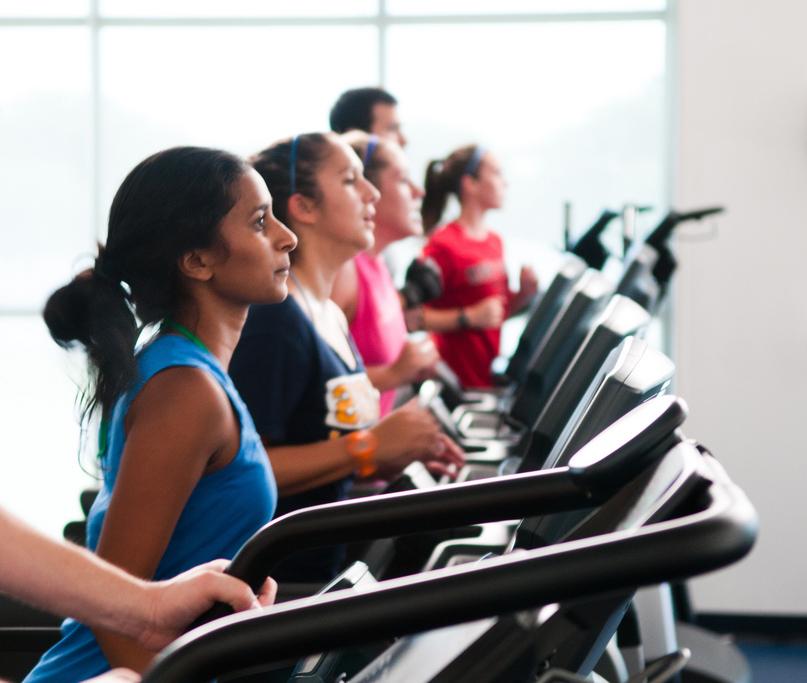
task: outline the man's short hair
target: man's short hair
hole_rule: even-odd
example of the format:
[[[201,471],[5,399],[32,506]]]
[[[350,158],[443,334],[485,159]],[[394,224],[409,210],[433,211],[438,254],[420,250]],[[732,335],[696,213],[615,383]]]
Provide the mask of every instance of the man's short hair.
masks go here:
[[[330,124],[331,130],[337,133],[342,133],[356,129],[370,132],[372,125],[372,111],[375,104],[397,105],[397,99],[380,87],[365,87],[345,91],[338,99],[330,111]]]

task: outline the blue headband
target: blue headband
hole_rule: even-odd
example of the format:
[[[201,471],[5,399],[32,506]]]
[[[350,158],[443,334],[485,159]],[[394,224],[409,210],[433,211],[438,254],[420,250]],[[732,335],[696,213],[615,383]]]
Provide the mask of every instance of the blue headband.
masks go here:
[[[480,146],[474,148],[473,153],[464,167],[462,175],[469,175],[474,176],[478,171],[482,158],[487,150]]]
[[[374,135],[370,135],[368,141],[362,160],[363,166],[366,168],[379,142],[378,136]]]
[[[295,135],[292,139],[291,143],[289,168],[290,182],[290,196],[296,193],[296,176],[297,154],[299,136]]]

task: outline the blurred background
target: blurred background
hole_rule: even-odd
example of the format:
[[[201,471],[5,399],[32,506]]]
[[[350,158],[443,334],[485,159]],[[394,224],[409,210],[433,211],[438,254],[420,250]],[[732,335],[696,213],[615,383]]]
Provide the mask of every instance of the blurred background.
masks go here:
[[[804,306],[807,203],[807,49],[800,33],[807,20],[807,6],[798,0],[735,3],[728,0],[161,0],[0,0],[0,410],[4,439],[0,462],[0,502],[39,528],[58,537],[65,522],[79,516],[78,492],[92,482],[94,435],[88,435],[81,453],[74,394],[84,372],[78,355],[62,353],[48,337],[39,314],[47,294],[89,263],[97,241],[104,241],[108,206],[124,175],[147,154],[179,144],[214,146],[248,155],[287,135],[327,128],[329,109],[342,90],[380,84],[398,98],[413,176],[421,179],[426,163],[465,143],[481,143],[500,157],[510,186],[506,205],[492,220],[505,239],[511,275],[522,262],[534,265],[544,285],[552,278],[563,242],[563,202],[572,202],[571,235],[580,234],[603,210],[634,202],[655,207],[640,218],[640,232],[648,230],[670,206],[726,205],[729,213],[716,224],[689,229],[677,238],[681,266],[660,337],[678,366],[676,390],[693,406],[690,431],[712,447],[757,507],[763,520],[760,541],[748,561],[694,586],[695,607],[706,612],[807,616],[807,559],[801,543],[807,516],[801,504],[807,473],[802,417],[807,407],[802,386],[807,376],[807,316]],[[405,244],[400,259],[417,248]]]

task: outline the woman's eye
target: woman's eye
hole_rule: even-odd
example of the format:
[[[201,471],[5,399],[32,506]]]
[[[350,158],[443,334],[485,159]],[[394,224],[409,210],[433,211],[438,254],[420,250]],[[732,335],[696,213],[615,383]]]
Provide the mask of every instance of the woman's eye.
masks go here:
[[[259,228],[257,229],[263,230],[266,226],[266,218],[265,214],[263,214],[257,219],[255,224]]]

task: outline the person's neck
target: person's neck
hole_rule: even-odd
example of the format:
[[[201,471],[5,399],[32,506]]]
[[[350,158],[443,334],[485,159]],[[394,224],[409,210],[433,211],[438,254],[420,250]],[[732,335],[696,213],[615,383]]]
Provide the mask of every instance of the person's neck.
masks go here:
[[[488,231],[484,221],[486,210],[474,203],[468,202],[463,203],[458,221],[468,235],[472,237],[481,238],[485,236]]]
[[[228,367],[235,348],[239,340],[248,312],[248,306],[231,304],[219,301],[206,301],[202,303],[197,302],[193,305],[184,305],[171,316],[170,320],[185,328],[197,337],[205,347],[220,363],[224,369]]]
[[[379,219],[378,213],[376,214],[375,221],[375,229],[373,232],[374,241],[372,246],[366,252],[371,256],[376,257],[380,256],[389,245],[404,239],[406,239],[407,235],[401,235],[400,228],[390,227],[384,224],[383,219]]]
[[[291,283],[296,289],[298,285],[305,289],[305,293],[323,303],[330,298],[336,277],[344,262],[340,259],[319,258],[305,257],[301,254],[298,254],[292,267],[293,276]]]
[[[392,241],[386,242],[382,242],[376,241],[373,247],[364,252],[373,258],[378,258],[384,250]]]

